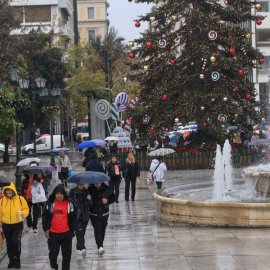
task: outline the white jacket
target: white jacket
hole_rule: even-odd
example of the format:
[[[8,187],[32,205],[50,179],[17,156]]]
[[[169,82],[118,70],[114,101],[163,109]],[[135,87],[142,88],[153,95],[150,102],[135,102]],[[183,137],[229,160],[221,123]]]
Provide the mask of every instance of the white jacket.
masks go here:
[[[165,163],[161,161],[161,165],[160,163],[159,167],[158,165],[160,162],[158,159],[153,159],[150,166],[150,170],[153,174],[154,171],[153,177],[154,175],[154,180],[157,181],[161,182],[165,181],[164,176],[164,172],[167,171],[167,168]],[[156,167],[158,166],[158,168]]]

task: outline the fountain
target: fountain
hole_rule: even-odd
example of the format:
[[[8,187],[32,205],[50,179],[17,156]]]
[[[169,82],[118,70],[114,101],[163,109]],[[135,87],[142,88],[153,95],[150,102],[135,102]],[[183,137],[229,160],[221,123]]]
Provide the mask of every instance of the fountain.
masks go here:
[[[189,224],[230,227],[270,227],[270,199],[266,197],[270,189],[270,165],[267,167],[262,165],[255,167],[244,169],[245,178],[241,180],[233,181],[232,175],[231,154],[231,147],[228,141],[226,141],[222,152],[220,146],[217,147],[215,162],[215,170],[212,182],[207,182],[171,187],[156,191],[154,197],[157,202],[159,217],[162,220],[181,222]]]

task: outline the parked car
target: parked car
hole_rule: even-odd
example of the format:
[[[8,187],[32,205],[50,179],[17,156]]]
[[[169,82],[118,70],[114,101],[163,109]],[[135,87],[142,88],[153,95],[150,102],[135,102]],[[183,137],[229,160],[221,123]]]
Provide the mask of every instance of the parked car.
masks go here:
[[[47,135],[44,135],[36,140],[36,149],[38,154],[45,153],[50,153],[51,149],[51,137],[48,133]],[[63,137],[62,138],[62,146],[61,143],[61,135],[53,135],[53,148],[61,147],[65,146],[65,143]],[[24,154],[28,154],[30,155],[34,153],[34,144],[32,143],[33,144],[28,144],[23,147],[22,149],[22,153]]]
[[[2,158],[4,154],[5,150],[5,145],[1,143],[0,144],[0,157]],[[9,155],[12,154],[13,154],[13,149],[11,145],[9,145],[8,150]]]

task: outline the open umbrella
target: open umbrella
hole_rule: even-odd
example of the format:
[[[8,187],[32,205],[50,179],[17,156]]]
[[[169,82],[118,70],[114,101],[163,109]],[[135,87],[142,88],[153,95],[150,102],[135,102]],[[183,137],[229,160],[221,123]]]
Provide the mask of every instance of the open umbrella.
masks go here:
[[[90,142],[92,142],[96,143],[96,146],[102,146],[107,144],[108,143],[104,140],[98,139],[93,139],[95,140],[90,140]]]
[[[23,166],[30,166],[28,165],[32,162],[40,163],[38,162],[42,161],[38,158],[34,157],[32,158],[31,156],[30,158],[26,158],[18,162],[16,166],[22,167]]]
[[[96,147],[97,145],[95,142],[91,141],[87,141],[80,143],[77,148],[80,149],[88,148],[92,147]]]
[[[114,136],[110,136],[104,139],[107,141],[117,141],[120,139],[118,137]]]
[[[78,174],[75,174],[71,176],[67,179],[67,183],[74,183],[79,184],[77,183],[86,184],[94,184],[106,182],[110,180],[109,176],[103,173],[90,171],[86,171]]]
[[[0,187],[4,187],[5,186],[10,185],[11,181],[5,177],[0,175]]]
[[[53,148],[51,152],[57,154],[61,152],[65,152],[65,153],[71,150],[68,148],[54,148],[54,150]]]
[[[46,165],[41,165],[39,166],[35,166],[29,167],[24,169],[23,172],[25,174],[33,174],[44,173],[48,173],[56,171],[56,168],[52,166]]]
[[[168,155],[176,152],[175,151],[175,150],[168,148],[161,148],[157,149],[153,151],[152,151],[147,155],[152,156],[163,156]]]

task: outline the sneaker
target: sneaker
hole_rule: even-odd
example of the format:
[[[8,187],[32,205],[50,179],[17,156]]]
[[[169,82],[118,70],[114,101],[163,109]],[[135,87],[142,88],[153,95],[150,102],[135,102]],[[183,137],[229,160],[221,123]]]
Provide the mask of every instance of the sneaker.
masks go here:
[[[77,255],[82,255],[82,254],[81,250],[77,250],[76,253],[77,251]]]
[[[35,233],[38,233],[38,230],[37,229],[33,229],[34,234]]]
[[[105,253],[105,249],[102,247],[101,246],[98,250],[99,255],[101,255],[101,256]]]
[[[87,253],[86,250],[87,249],[83,249],[82,251],[81,249],[81,254],[84,258],[85,257]]]

